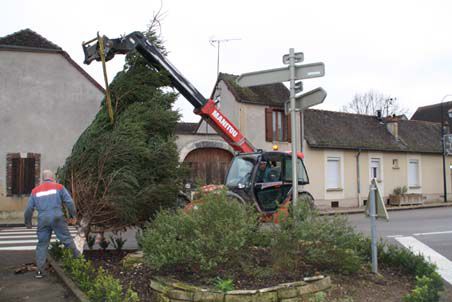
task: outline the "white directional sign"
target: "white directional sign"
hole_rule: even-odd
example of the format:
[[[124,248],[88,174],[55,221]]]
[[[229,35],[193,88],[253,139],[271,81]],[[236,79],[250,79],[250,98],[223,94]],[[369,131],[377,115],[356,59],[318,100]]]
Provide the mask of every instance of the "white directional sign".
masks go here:
[[[295,111],[300,111],[321,103],[324,101],[327,95],[326,91],[322,88],[320,87],[295,97]],[[290,111],[290,101],[286,101],[285,104],[285,112],[287,115]]]
[[[280,68],[260,71],[242,74],[237,80],[238,84],[243,87],[257,86],[277,83],[289,81],[290,77],[289,67]],[[324,63],[314,63],[295,66],[295,80],[310,79],[310,78],[323,77],[325,73]]]
[[[303,52],[299,52],[294,54],[294,63],[298,63],[303,62],[304,58],[304,54]],[[289,64],[290,62],[290,58],[289,54],[287,54],[283,56],[283,63],[285,64]]]

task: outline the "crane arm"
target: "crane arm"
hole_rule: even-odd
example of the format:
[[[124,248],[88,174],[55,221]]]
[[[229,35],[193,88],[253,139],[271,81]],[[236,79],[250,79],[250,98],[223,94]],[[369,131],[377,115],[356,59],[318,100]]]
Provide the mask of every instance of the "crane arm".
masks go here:
[[[91,40],[82,44],[85,57],[84,64],[90,64],[93,60],[101,61],[98,39],[102,39],[104,46],[104,55],[106,61],[110,60],[117,54],[126,54],[131,50],[135,49],[150,63],[159,70],[164,70],[168,72],[171,81],[174,86],[195,108],[194,112],[199,115],[229,143],[234,150],[241,152],[252,152],[256,150],[232,122],[215,106],[215,102],[211,99],[207,100],[203,96],[167,59],[141,32],[134,32],[123,37],[115,39],[110,39],[105,36]]]

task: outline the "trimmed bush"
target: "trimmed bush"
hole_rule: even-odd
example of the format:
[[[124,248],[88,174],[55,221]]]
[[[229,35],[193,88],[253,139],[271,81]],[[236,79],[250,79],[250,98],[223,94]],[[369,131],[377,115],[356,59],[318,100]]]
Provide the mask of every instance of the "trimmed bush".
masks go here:
[[[197,209],[187,213],[180,210],[176,212],[161,211],[153,221],[146,228],[140,241],[143,247],[145,262],[157,269],[163,269],[175,266],[185,267],[194,271],[214,271],[218,266],[238,260],[252,241],[253,236],[257,228],[258,217],[256,211],[252,208],[235,201],[227,200],[226,192],[221,191],[200,196],[204,204]]]

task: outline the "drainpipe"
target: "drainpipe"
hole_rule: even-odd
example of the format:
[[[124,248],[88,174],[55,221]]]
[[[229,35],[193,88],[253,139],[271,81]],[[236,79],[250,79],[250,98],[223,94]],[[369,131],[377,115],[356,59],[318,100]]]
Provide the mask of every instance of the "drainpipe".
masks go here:
[[[361,152],[361,149],[358,149],[358,152],[356,156],[356,160],[357,174],[357,191],[358,207],[360,207],[360,191],[361,193],[360,186],[360,160],[359,160]]]

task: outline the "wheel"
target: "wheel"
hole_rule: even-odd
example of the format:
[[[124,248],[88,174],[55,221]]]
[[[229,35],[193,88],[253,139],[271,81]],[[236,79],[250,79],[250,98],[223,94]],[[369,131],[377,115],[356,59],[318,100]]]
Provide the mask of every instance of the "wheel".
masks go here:
[[[314,199],[312,195],[308,192],[304,191],[303,192],[299,192],[298,197],[298,201],[301,202],[306,203],[308,204],[310,209],[314,209],[315,208]]]

